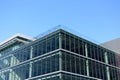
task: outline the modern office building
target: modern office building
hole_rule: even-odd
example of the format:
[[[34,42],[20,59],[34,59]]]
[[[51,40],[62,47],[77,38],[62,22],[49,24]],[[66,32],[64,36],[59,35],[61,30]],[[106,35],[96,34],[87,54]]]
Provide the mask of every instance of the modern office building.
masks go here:
[[[0,80],[120,80],[120,54],[117,53],[110,50],[99,45],[82,38],[72,33],[62,29],[58,29],[54,31],[35,40],[36,39],[28,38],[29,37],[19,35],[15,36],[0,44]]]

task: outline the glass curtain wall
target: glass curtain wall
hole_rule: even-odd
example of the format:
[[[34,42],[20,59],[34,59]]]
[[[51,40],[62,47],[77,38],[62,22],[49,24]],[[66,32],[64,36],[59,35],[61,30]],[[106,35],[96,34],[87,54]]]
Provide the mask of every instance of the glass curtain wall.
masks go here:
[[[79,75],[88,76],[86,77],[92,76],[90,77],[98,78],[104,80],[108,80],[108,76],[110,76],[110,80],[120,80],[120,69],[117,68],[120,68],[120,55],[117,54],[98,45],[92,43],[79,37],[67,32],[63,30],[59,30],[57,31],[52,33],[41,38],[30,44],[24,46],[12,52],[8,55],[6,57],[0,58],[0,80],[23,80],[29,78],[47,74],[48,73],[49,73],[62,70],[67,72],[72,73]],[[95,80],[93,79],[83,78],[83,77],[71,75],[69,74],[63,74],[61,73],[63,80]],[[58,75],[54,77],[54,75],[52,76],[48,75],[47,77],[42,77],[38,79],[30,79],[33,80],[59,80],[61,76],[59,75],[58,77]],[[8,68],[7,71],[5,68]],[[62,49],[62,50],[59,49],[63,48]],[[2,69],[4,69],[6,70],[2,70]],[[24,61],[29,61],[27,62]]]
[[[87,74],[89,74],[89,76],[106,80],[109,78],[112,80],[118,80],[120,79],[119,74],[120,74],[120,70],[117,68],[120,68],[120,55],[116,54],[116,53],[102,47],[93,43],[83,39],[68,32],[64,31],[61,32],[62,38],[62,49],[67,50],[67,52],[66,52],[62,52],[62,58],[63,62],[62,69],[66,71],[79,74],[88,76]],[[80,55],[81,57],[74,56],[72,52],[74,52],[74,54]],[[68,52],[70,51],[71,51],[69,54]],[[89,70],[87,69],[88,67],[89,69]],[[107,66],[110,65],[112,66]],[[77,68],[78,67],[80,68]]]
[[[48,73],[56,71],[59,71],[59,53],[55,53],[53,54],[52,54],[48,56],[41,58],[37,60],[33,61],[32,66],[32,77],[39,76],[37,75],[42,75]]]
[[[35,58],[51,51],[53,51],[59,48],[59,34],[57,33],[54,33],[47,35],[30,44],[24,46],[12,52],[11,52],[7,55],[1,58],[0,59],[0,70],[3,70],[1,71],[0,72],[0,80],[23,80],[28,78],[37,76],[52,72],[57,71],[59,68],[59,55],[55,53],[50,53],[52,54],[47,57],[44,57],[34,61],[27,63],[25,63],[24,62],[29,60],[30,59]],[[8,68],[9,70],[7,71],[3,69]],[[2,54],[4,51],[1,52],[1,53]],[[24,63],[24,64],[20,64],[20,63]],[[31,68],[32,66],[32,70]],[[33,72],[30,72],[31,71]],[[10,75],[7,75],[8,74]]]
[[[120,55],[116,54],[116,53],[102,47],[86,40],[74,35],[70,33],[65,31],[61,31],[62,37],[62,48],[66,50],[70,51],[83,56],[86,56],[93,59],[100,61],[105,63],[105,52],[107,52],[108,60],[108,64],[118,67],[120,67]],[[86,55],[85,50],[85,46],[87,46],[87,54],[89,55]]]
[[[55,52],[55,53],[50,54],[52,55],[47,55],[34,60],[23,64],[22,65],[18,65],[14,67],[11,69],[10,68],[11,73],[10,71],[10,75],[9,79],[0,79],[3,80],[22,80],[32,77],[34,77],[42,75],[53,72],[58,71],[59,71],[59,52]]]
[[[17,42],[12,45],[5,48],[1,50],[0,51],[0,58],[4,56],[7,56],[9,53],[10,52],[15,50],[19,48],[23,45],[23,43]]]

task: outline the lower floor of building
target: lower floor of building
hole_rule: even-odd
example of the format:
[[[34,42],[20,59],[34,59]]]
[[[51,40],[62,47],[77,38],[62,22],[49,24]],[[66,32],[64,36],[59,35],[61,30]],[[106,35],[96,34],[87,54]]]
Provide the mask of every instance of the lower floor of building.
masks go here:
[[[19,56],[15,56],[11,57],[11,61],[13,65],[10,66],[0,70],[0,80],[120,80],[120,69],[115,67],[116,66],[111,66],[101,62],[96,61],[92,59],[90,59],[86,57],[79,55],[69,51],[63,49],[61,50],[55,50],[57,51],[47,53],[36,57],[26,61],[22,62],[20,61],[24,58],[20,58]],[[8,60],[10,59],[6,58],[2,61],[1,59],[1,63],[4,64]]]

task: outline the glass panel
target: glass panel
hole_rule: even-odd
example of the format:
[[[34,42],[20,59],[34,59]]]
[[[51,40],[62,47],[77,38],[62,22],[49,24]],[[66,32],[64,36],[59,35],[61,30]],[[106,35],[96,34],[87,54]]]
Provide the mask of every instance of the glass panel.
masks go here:
[[[71,54],[66,52],[62,52],[62,68],[64,71],[73,72],[71,73],[76,73],[80,74],[85,75],[87,74],[86,67],[86,60],[85,59]]]
[[[60,35],[56,34],[55,35],[47,37],[44,39],[39,41],[32,45],[33,47],[33,57],[40,56],[38,55],[44,54],[51,51],[55,50],[59,48],[59,36]]]
[[[62,48],[76,53],[81,55],[85,55],[85,43],[79,38],[70,34],[66,33],[62,33]]]
[[[56,71],[60,70],[59,69],[59,54],[55,54],[57,53],[53,54],[52,54],[48,56],[44,57],[41,58],[37,60],[32,63],[32,77],[44,74]]]
[[[106,66],[102,64],[89,60],[88,63],[89,61],[89,73],[91,77],[94,77],[99,78],[104,80],[108,80],[107,79],[106,75],[107,76],[106,70]]]

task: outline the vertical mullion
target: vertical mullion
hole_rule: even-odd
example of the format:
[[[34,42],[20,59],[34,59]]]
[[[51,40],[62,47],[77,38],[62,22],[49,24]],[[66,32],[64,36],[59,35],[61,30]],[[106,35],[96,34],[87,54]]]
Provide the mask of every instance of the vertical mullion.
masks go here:
[[[59,49],[63,48],[62,47],[62,36],[63,36],[60,32],[59,35]]]
[[[89,66],[88,59],[86,59],[86,64],[87,76],[89,76]],[[87,44],[85,44],[85,53],[86,57],[88,57],[88,53]]]
[[[30,62],[29,73],[29,78],[32,77],[32,62]],[[33,56],[33,47],[31,45],[30,54],[30,60]]]
[[[110,69],[107,65],[106,69],[107,73],[107,79],[110,80],[110,73],[109,69]],[[105,59],[105,63],[108,64],[108,53],[107,52],[103,53],[106,55],[104,55]]]

